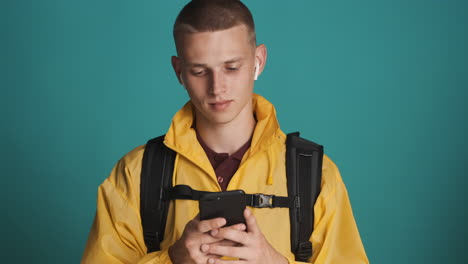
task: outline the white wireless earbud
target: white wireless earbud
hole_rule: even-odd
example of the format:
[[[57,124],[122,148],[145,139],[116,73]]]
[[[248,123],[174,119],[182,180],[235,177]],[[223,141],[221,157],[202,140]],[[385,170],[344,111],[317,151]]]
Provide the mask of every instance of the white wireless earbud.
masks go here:
[[[257,80],[258,78],[259,68],[259,64],[257,60],[256,62],[255,71],[254,80]]]
[[[182,85],[185,86],[185,84],[181,73],[179,76],[179,80],[180,79]]]

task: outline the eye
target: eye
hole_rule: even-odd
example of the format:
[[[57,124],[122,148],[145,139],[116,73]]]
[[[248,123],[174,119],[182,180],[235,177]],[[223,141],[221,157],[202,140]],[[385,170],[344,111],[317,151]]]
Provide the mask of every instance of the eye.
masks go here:
[[[205,70],[193,70],[192,69],[191,74],[197,76],[201,76],[205,74]]]
[[[234,73],[238,71],[239,71],[239,70],[241,66],[242,65],[234,64],[227,64],[229,65],[225,65],[225,71],[229,73]]]

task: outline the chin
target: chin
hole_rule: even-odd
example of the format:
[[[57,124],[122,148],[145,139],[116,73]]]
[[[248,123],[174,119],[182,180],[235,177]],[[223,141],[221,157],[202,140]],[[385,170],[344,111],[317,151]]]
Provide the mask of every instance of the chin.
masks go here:
[[[222,124],[227,124],[234,120],[236,116],[232,113],[227,113],[215,114],[209,113],[211,114],[204,115],[205,120],[209,123],[213,124],[224,125]]]
[[[216,117],[218,118],[213,118],[209,120],[211,123],[216,124],[222,125],[227,124],[233,121],[234,118],[228,117]]]

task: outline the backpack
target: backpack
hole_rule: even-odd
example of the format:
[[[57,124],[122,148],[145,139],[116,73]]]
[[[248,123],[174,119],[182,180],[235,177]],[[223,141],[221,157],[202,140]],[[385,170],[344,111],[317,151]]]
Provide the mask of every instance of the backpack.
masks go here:
[[[299,132],[287,134],[286,147],[286,166],[288,197],[284,197],[265,194],[246,194],[247,206],[263,208],[288,207],[290,212],[291,244],[291,251],[295,256],[295,260],[306,262],[312,255],[312,245],[309,240],[313,230],[314,218],[314,205],[320,191],[323,154],[323,146],[299,137]],[[172,178],[176,153],[163,144],[165,134],[147,142],[144,153],[141,173],[140,196],[140,210],[145,243],[149,253],[160,250],[160,244],[163,240],[170,201],[176,199],[185,199],[198,200],[201,191],[193,190],[187,185],[177,185],[172,188]]]

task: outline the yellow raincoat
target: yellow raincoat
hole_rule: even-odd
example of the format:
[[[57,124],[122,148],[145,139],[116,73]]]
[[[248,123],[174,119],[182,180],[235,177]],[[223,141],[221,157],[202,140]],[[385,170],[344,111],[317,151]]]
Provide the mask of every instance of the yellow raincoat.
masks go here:
[[[117,163],[110,175],[98,188],[97,211],[81,263],[142,263],[167,264],[172,263],[168,255],[168,249],[181,235],[187,222],[198,214],[198,202],[190,200],[177,200],[170,205],[164,240],[161,245],[162,250],[148,254],[144,241],[140,215],[140,174],[144,146],[140,146],[127,154]],[[309,263],[324,264],[354,264],[368,262],[354,219],[346,189],[336,165],[324,155],[321,192],[314,207],[315,218],[314,231],[310,240],[313,245],[313,255]],[[287,196],[287,187],[285,171],[285,145],[286,135],[280,130],[273,105],[260,95],[254,95],[254,109],[257,121],[250,148],[245,154],[237,171],[229,183],[227,190],[241,189],[248,193],[260,193]],[[189,101],[175,116],[163,142],[177,153],[173,178],[173,185],[184,184],[198,190],[211,191],[221,191],[214,171],[203,149],[198,142],[193,127],[193,107]],[[296,263],[290,249],[289,208],[267,208],[261,209],[251,208],[261,230],[271,245],[288,259],[290,263]]]

